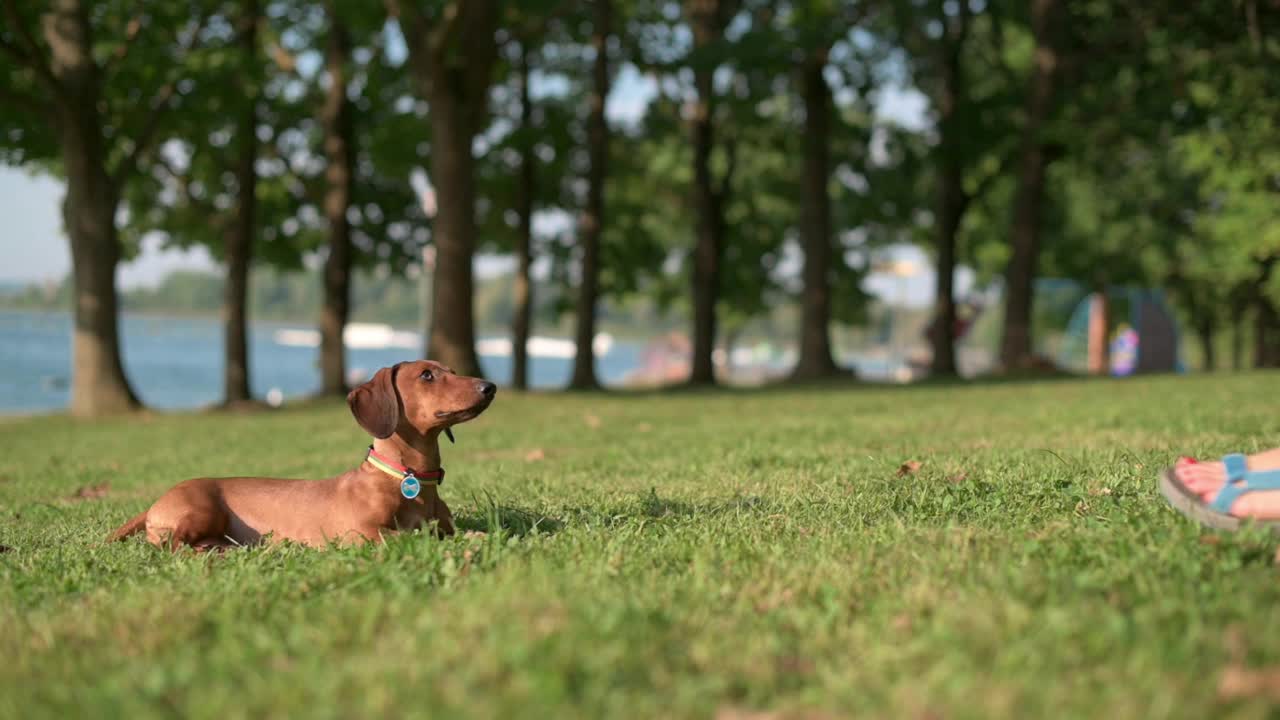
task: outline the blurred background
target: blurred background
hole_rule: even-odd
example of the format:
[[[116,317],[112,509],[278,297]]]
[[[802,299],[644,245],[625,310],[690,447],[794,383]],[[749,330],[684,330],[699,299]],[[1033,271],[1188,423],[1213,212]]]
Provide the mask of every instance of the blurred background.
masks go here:
[[[0,413],[68,409],[76,415],[265,402],[344,392],[380,366],[424,354],[515,388],[748,384],[854,376],[876,383],[1042,373],[1117,375],[1280,366],[1280,48],[1280,0],[1104,0],[580,0],[125,2],[118,0],[0,0]]]

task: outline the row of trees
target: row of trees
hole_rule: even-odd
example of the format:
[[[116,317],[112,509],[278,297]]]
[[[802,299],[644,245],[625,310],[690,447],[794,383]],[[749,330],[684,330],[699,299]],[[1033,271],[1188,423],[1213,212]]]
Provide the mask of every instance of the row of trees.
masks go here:
[[[256,263],[298,268],[311,257],[323,264],[322,361],[324,391],[345,392],[341,335],[350,310],[352,269],[375,264],[399,272],[435,249],[428,351],[461,372],[478,373],[472,305],[474,257],[479,250],[512,253],[516,261],[512,330],[517,387],[526,379],[533,265],[546,257],[576,316],[578,351],[572,385],[596,385],[591,345],[599,300],[642,292],[688,307],[693,348],[691,383],[714,383],[713,348],[727,330],[789,296],[801,303],[797,378],[836,373],[829,337],[832,323],[857,320],[864,303],[859,283],[873,249],[887,242],[920,242],[934,249],[938,276],[933,372],[956,373],[954,267],[965,261],[1006,290],[1001,362],[1011,370],[1032,362],[1033,279],[1051,273],[1098,287],[1133,281],[1169,287],[1211,352],[1222,323],[1236,323],[1236,338],[1252,337],[1257,364],[1280,364],[1275,261],[1280,251],[1277,101],[1280,7],[1258,0],[1129,3],[1107,0],[390,0],[383,4],[281,0],[190,0],[140,7],[120,0],[1,0],[0,161],[55,171],[68,181],[63,213],[74,262],[73,412],[89,416],[138,406],[120,363],[114,269],[146,233],[160,232],[174,245],[206,244],[225,263],[226,399],[248,400],[246,328],[249,269]],[[622,73],[649,79],[655,95],[628,117],[608,117],[606,101]],[[906,89],[927,99],[927,123],[904,126],[876,111],[880,100]],[[432,188],[426,206],[409,179],[422,172]],[[798,277],[782,270],[801,259]]]
[[[201,316],[216,315],[224,305],[226,275],[218,268],[207,270],[174,270],[153,285],[141,285],[120,291],[118,302],[123,312]],[[250,276],[247,311],[254,320],[293,324],[313,322],[321,315],[325,298],[322,269],[298,271],[259,267]],[[424,288],[419,277],[409,277],[368,269],[358,269],[350,279],[350,319],[364,323],[389,324],[403,329],[420,323]],[[684,326],[649,299],[600,307],[598,321],[611,335],[644,336],[661,329],[670,331]],[[477,332],[493,335],[509,332],[516,296],[508,275],[476,278],[474,312]],[[0,290],[0,309],[55,311],[72,307],[73,288],[69,277],[60,282]],[[544,280],[535,284],[531,321],[544,332],[573,332],[573,316],[562,312],[564,288]],[[781,312],[774,322],[787,323],[792,319]],[[767,325],[764,318],[756,319],[756,327]]]

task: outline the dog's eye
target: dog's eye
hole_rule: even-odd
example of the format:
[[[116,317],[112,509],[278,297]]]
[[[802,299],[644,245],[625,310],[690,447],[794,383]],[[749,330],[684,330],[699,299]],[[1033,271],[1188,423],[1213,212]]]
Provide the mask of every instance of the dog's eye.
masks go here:
[[[434,376],[431,370],[427,369],[422,371],[420,375],[420,379],[429,382],[433,380]]]

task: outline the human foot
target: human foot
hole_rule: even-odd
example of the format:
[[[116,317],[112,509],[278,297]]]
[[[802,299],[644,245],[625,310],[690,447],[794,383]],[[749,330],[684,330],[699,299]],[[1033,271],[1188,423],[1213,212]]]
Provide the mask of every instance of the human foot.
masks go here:
[[[1189,490],[1199,496],[1202,502],[1208,504],[1215,500],[1226,483],[1228,476],[1226,465],[1221,461],[1209,461],[1203,462],[1184,457],[1177,462],[1173,471],[1177,480]],[[1230,505],[1230,514],[1237,517],[1248,517],[1267,520],[1280,519],[1280,491],[1260,490],[1243,494]],[[1251,473],[1265,471],[1280,470],[1280,448],[1246,457],[1246,469]]]

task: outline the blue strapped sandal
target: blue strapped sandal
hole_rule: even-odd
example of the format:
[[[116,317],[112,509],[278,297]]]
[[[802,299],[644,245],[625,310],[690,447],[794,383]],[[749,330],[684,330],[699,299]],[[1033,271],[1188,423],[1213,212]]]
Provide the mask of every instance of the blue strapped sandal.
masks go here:
[[[1160,485],[1161,491],[1171,505],[1181,513],[1209,527],[1224,530],[1236,530],[1247,520],[1230,515],[1230,509],[1237,499],[1250,492],[1280,490],[1280,470],[1262,471],[1248,471],[1245,455],[1231,453],[1222,459],[1227,475],[1227,482],[1220,490],[1211,503],[1205,503],[1198,495],[1180,482],[1172,468],[1167,469],[1161,474]],[[1258,521],[1253,524],[1280,531],[1280,521]]]

